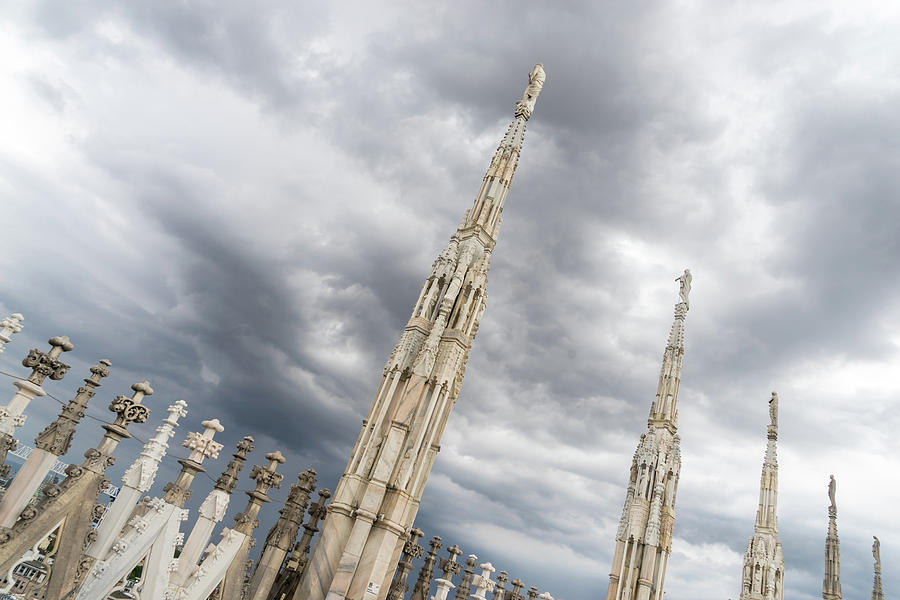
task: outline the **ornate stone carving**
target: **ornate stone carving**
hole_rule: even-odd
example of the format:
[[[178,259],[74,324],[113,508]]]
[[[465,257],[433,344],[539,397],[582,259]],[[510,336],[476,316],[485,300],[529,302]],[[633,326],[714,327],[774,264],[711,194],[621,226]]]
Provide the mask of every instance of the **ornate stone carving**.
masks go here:
[[[217,480],[215,487],[229,494],[235,489],[239,472],[242,468],[247,456],[254,448],[253,444],[254,440],[251,436],[245,436],[242,441],[237,443],[237,451],[233,454],[233,458],[228,464],[226,469]]]
[[[521,100],[516,105],[515,115],[526,120],[530,119],[537,99],[546,80],[546,76],[542,64],[538,63],[529,74],[529,82]]]
[[[68,451],[77,425],[84,416],[88,401],[93,397],[101,379],[109,375],[110,361],[103,359],[96,365],[90,368],[91,375],[84,380],[85,385],[79,387],[76,395],[62,410],[57,419],[45,428],[35,439],[35,447],[46,451],[57,456],[62,456]]]
[[[70,351],[74,347],[67,336],[52,337],[48,342],[51,346],[50,352],[46,353],[38,349],[31,349],[26,357],[22,362],[23,366],[33,369],[32,375],[28,377],[28,381],[40,386],[47,377],[53,380],[60,380],[64,377],[70,366],[58,360],[61,353]]]

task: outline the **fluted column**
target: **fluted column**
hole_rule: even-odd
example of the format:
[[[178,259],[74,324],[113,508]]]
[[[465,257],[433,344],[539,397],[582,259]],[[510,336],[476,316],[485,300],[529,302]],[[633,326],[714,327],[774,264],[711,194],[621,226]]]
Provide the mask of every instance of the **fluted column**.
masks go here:
[[[10,469],[5,463],[8,451],[16,449],[15,430],[23,425],[26,419],[24,412],[30,402],[36,397],[47,395],[41,386],[45,379],[60,380],[64,377],[70,366],[60,361],[59,356],[64,352],[70,351],[74,347],[67,336],[52,337],[48,342],[51,347],[49,353],[33,348],[22,362],[23,366],[32,369],[32,373],[27,379],[14,381],[17,391],[9,403],[5,406],[0,407],[0,466],[0,477],[8,477]]]

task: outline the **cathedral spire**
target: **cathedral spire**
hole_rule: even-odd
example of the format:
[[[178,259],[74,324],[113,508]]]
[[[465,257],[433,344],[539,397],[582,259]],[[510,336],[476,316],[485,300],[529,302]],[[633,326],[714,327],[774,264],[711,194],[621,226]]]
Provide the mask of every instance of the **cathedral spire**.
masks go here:
[[[684,350],[684,321],[688,310],[691,285],[691,272],[686,269],[678,279],[680,300],[675,307],[675,317],[664,353],[656,397],[652,403],[647,431],[642,435],[633,458],[625,504],[616,537],[616,544],[606,600],[662,600],[668,559],[670,555],[675,515],[675,499],[681,464],[680,439],[677,433],[677,396],[680,383]]]
[[[783,582],[785,568],[781,542],[777,539],[777,511],[778,469],[776,451],[778,420],[778,395],[773,391],[769,403],[770,422],[767,428],[767,446],[761,474],[759,502],[754,530],[755,534],[750,539],[743,560],[743,570],[740,600],[783,600],[784,595]]]
[[[684,351],[684,324],[689,305],[689,296],[692,278],[690,271],[685,269],[684,274],[675,279],[679,284],[680,301],[675,306],[674,319],[664,353],[656,397],[651,407],[648,424],[655,427],[664,427],[674,434],[677,429],[677,402],[681,376]]]
[[[529,74],[529,82],[521,100],[516,103],[514,118],[498,148],[484,177],[482,185],[471,210],[467,212],[459,231],[461,239],[474,235],[479,236],[487,247],[492,247],[496,240],[500,225],[500,215],[515,172],[523,144],[526,124],[531,115],[546,78],[543,65],[538,63]]]
[[[872,549],[874,560],[874,583],[873,587],[872,600],[884,600],[884,596],[882,588],[881,575],[880,539],[874,536],[874,540]]]
[[[522,148],[525,127],[546,78],[540,63],[530,72],[524,96],[516,105],[514,117],[489,166],[473,205],[448,243],[436,259],[413,308],[412,314],[383,371],[383,377],[344,473],[338,485],[305,574],[294,596],[296,600],[384,599],[390,587],[392,575],[415,518],[449,415],[456,401],[465,372],[469,352],[485,309],[487,276],[501,221],[500,216]]]
[[[837,509],[836,504],[836,480],[831,474],[828,491],[830,503],[828,511],[829,523],[825,548],[825,575],[823,583],[823,600],[841,600],[842,596],[840,580],[840,546],[836,524]]]

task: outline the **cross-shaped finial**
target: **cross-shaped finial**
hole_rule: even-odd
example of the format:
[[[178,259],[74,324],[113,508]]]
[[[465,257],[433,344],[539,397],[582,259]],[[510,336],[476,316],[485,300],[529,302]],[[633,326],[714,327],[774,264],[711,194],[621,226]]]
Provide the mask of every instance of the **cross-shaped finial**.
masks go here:
[[[141,401],[145,396],[149,396],[154,393],[147,380],[132,385],[131,388],[134,392],[131,398],[121,395],[117,396],[109,406],[109,410],[119,415],[113,425],[125,428],[130,422],[142,423],[146,422],[150,412],[145,406],[141,405]]]
[[[218,453],[223,447],[223,445],[212,440],[215,434],[224,430],[218,419],[213,419],[200,422],[204,429],[203,433],[189,432],[186,439],[182,445],[192,451],[188,459],[201,464],[205,458],[218,458]]]
[[[51,350],[47,353],[36,349],[31,349],[26,357],[22,362],[23,366],[30,368],[34,371],[27,379],[38,386],[49,376],[51,380],[61,380],[69,369],[70,366],[57,360],[61,353],[69,351],[74,347],[67,336],[52,337],[48,342],[51,346]]]

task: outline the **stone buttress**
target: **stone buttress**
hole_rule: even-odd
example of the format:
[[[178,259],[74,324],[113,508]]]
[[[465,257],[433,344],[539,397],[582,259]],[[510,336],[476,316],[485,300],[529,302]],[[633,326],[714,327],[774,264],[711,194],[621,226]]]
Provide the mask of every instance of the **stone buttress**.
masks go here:
[[[541,64],[532,70],[523,99],[516,104],[515,116],[488,169],[474,204],[449,242],[434,263],[400,339],[385,367],[383,378],[345,471],[336,489],[321,534],[295,596],[297,600],[384,599],[407,535],[411,528],[450,413],[458,395],[470,348],[485,308],[487,275],[501,222],[501,215],[522,148],[526,125],[546,77]]]

